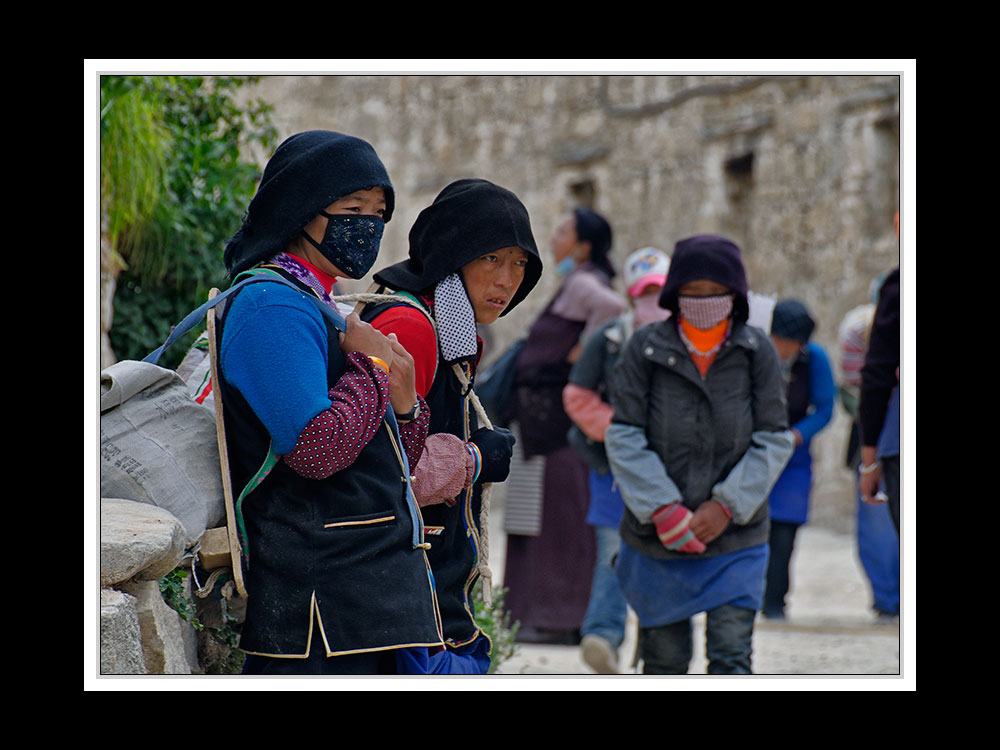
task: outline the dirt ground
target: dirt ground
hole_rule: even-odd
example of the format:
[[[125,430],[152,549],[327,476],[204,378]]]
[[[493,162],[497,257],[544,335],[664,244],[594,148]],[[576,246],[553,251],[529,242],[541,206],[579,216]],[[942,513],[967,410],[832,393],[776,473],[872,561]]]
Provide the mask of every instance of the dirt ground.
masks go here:
[[[835,688],[850,686],[855,689],[902,689],[915,676],[905,656],[913,650],[902,649],[904,657],[901,670],[901,647],[910,631],[907,606],[904,556],[904,591],[901,623],[879,623],[871,610],[871,593],[858,559],[853,533],[808,524],[800,529],[792,562],[792,584],[786,622],[775,622],[759,617],[754,637],[754,685],[759,688],[777,687],[777,677],[830,678]],[[630,683],[656,681],[656,689],[676,687],[678,681],[690,686],[690,675],[705,675],[704,640],[704,615],[695,618],[695,655],[688,678],[664,678],[640,676],[631,665],[635,641],[636,619],[630,614],[626,640],[619,652],[624,676],[597,676],[581,661],[578,648],[519,644],[514,655],[500,666],[498,674],[510,677],[590,675],[596,689],[610,689],[626,681]],[[502,503],[491,511],[490,566],[496,581],[502,583],[505,538],[502,531]],[[741,680],[726,677],[727,685]],[[708,683],[720,678],[701,678]]]

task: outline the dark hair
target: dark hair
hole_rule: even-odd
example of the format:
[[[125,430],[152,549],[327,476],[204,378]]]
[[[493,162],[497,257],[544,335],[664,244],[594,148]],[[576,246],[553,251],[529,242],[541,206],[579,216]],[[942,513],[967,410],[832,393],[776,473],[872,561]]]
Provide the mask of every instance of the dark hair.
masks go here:
[[[583,207],[577,207],[574,212],[576,232],[578,240],[589,242],[591,247],[589,261],[608,274],[609,278],[615,276],[616,272],[609,259],[612,242],[612,230],[606,219],[590,209]]]

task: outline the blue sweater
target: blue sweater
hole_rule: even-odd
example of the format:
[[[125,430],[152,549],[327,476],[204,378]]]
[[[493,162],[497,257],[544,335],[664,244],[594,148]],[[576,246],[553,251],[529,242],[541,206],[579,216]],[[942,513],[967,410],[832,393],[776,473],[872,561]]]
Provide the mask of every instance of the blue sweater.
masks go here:
[[[802,524],[808,520],[809,499],[812,480],[812,459],[810,447],[812,438],[831,421],[836,397],[836,388],[829,359],[824,350],[812,341],[806,345],[809,355],[809,410],[807,414],[791,426],[799,431],[803,438],[802,444],[797,446],[769,496],[770,513],[773,520]]]
[[[804,444],[808,444],[815,435],[832,420],[836,391],[831,365],[828,356],[822,348],[813,342],[808,342],[806,346],[810,359],[810,413],[791,427],[797,429],[803,437]]]
[[[331,402],[327,395],[328,335],[322,315],[313,302],[294,290],[278,284],[261,283],[249,285],[236,296],[227,315],[220,352],[220,365],[226,379],[239,390],[270,433],[275,454],[282,455],[292,451],[305,425],[319,413],[330,408]]]

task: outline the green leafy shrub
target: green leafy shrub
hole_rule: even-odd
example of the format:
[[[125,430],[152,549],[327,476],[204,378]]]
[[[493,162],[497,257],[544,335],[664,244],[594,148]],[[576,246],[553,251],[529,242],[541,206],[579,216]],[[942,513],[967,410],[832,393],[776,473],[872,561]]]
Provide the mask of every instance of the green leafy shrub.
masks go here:
[[[239,634],[237,628],[237,619],[230,614],[228,603],[224,598],[224,623],[219,626],[206,625],[197,617],[197,604],[187,595],[186,582],[190,572],[180,566],[158,580],[161,595],[166,604],[176,611],[181,618],[192,626],[196,632],[206,635],[214,641],[215,647],[210,650],[211,660],[201,665],[207,674],[241,674],[246,655],[238,649]],[[222,586],[230,576],[224,573],[215,584]]]
[[[486,607],[482,594],[483,580],[479,579],[473,591],[473,602],[475,609],[475,622],[491,639],[493,646],[489,673],[493,675],[502,663],[513,656],[516,651],[515,637],[520,625],[517,621],[511,624],[510,613],[504,609],[504,597],[508,589],[495,587],[492,592],[492,606]]]
[[[255,143],[268,150],[278,136],[270,120],[271,106],[258,101],[241,106],[233,97],[239,88],[257,79],[248,77],[150,76],[103,76],[101,80],[101,137],[102,203],[108,215],[108,233],[120,264],[110,341],[118,359],[140,359],[161,344],[171,329],[188,312],[206,300],[209,288],[227,286],[222,259],[223,246],[238,228],[260,175],[260,167],[241,158],[241,150]],[[160,364],[174,368],[198,332],[168,350]],[[141,189],[126,190],[129,180],[143,182]]]

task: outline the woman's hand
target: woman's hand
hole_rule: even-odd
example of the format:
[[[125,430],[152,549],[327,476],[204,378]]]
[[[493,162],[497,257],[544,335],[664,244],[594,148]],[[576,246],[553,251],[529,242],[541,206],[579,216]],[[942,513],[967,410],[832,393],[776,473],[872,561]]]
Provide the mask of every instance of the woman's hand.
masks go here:
[[[708,544],[720,536],[729,524],[729,517],[721,504],[714,500],[709,500],[702,503],[694,510],[690,523],[690,529],[701,542]]]
[[[879,492],[882,481],[881,467],[878,460],[877,448],[873,446],[861,446],[861,466],[859,470],[858,486],[860,495],[864,502],[870,504],[879,504],[886,501],[885,495]]]
[[[410,412],[418,400],[415,386],[416,372],[413,358],[398,341],[395,333],[390,333],[387,337],[391,344],[393,355],[389,372],[390,400],[394,412],[398,414],[406,414]]]
[[[352,313],[346,317],[346,332],[340,335],[340,344],[342,351],[346,354],[356,351],[382,360],[391,371],[394,357],[393,342],[387,337],[369,324],[361,320],[357,313]]]

